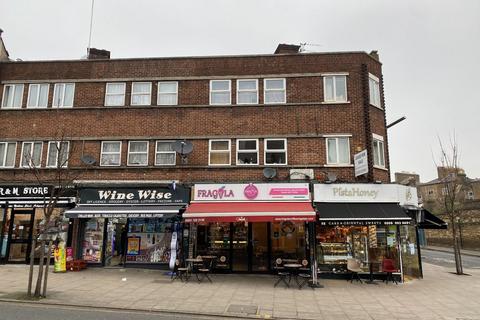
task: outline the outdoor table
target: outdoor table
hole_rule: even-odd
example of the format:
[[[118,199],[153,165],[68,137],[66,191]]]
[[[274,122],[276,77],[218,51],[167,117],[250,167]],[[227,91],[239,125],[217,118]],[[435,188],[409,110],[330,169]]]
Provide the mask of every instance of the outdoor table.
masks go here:
[[[286,268],[291,270],[291,275],[289,279],[289,283],[290,285],[291,278],[292,274],[298,286],[300,286],[300,284],[298,280],[298,272],[302,265],[298,263],[289,263],[282,265]]]
[[[191,272],[196,274],[197,279],[198,281],[198,275],[195,271],[194,273],[194,267],[195,263],[202,263],[203,261],[203,259],[191,258],[189,258],[187,259],[184,260],[188,263],[189,266],[188,269],[192,271]],[[188,270],[187,272],[186,280],[188,283],[189,278],[188,274]]]
[[[374,282],[373,275],[373,265],[375,264],[380,265],[381,263],[377,261],[369,261],[369,280],[364,282],[367,284],[379,285],[377,284],[379,283]]]

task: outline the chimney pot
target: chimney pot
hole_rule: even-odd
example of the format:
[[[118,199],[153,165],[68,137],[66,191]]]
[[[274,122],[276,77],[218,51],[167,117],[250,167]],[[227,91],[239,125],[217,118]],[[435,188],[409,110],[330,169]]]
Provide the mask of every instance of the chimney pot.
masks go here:
[[[110,51],[102,49],[90,48],[88,49],[87,50],[87,59],[91,60],[102,59],[110,59]]]

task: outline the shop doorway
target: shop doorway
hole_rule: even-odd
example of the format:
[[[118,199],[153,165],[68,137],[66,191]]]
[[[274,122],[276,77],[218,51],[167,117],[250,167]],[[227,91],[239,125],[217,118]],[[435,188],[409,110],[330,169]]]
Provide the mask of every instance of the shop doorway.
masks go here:
[[[10,218],[8,236],[6,246],[6,261],[10,263],[28,263],[30,254],[35,213],[35,210],[21,211],[12,210]]]
[[[107,220],[106,244],[105,257],[105,266],[115,267],[116,266],[123,266],[126,260],[127,244],[127,218],[111,218]]]

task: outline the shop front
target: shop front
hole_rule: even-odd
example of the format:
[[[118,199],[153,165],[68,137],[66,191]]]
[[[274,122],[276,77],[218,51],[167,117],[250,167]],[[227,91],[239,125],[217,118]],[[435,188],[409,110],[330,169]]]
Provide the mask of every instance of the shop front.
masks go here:
[[[54,186],[24,185],[0,185],[0,205],[2,209],[0,216],[0,261],[4,263],[28,263],[30,259],[32,240],[39,235],[40,222],[44,219],[44,209],[54,191]],[[56,207],[53,213],[54,216],[61,215],[64,209],[75,206],[75,199],[72,188],[72,196],[61,196],[56,199]],[[34,250],[34,257],[39,258],[40,250]],[[65,233],[59,235],[64,241],[68,237]]]
[[[421,277],[420,257],[416,232],[415,220],[407,213],[413,209],[419,209],[416,188],[392,184],[314,184],[314,203],[318,216],[318,223],[316,227],[316,256],[318,265],[321,272],[335,274],[348,274],[347,265],[348,259],[355,259],[360,262],[366,274],[370,273],[379,274],[387,260],[392,261],[399,276],[403,279]]]
[[[66,216],[74,221],[73,240],[71,244],[73,248],[75,258],[85,260],[89,265],[102,266],[129,266],[167,267],[172,257],[175,258],[179,247],[176,241],[172,244],[172,236],[181,235],[181,213],[189,201],[189,191],[182,186],[176,185],[168,186],[126,187],[106,187],[100,188],[90,187],[79,189],[79,206],[66,212]]]
[[[309,227],[312,231],[315,218],[315,212],[312,207],[308,183],[249,183],[247,184],[195,184],[193,194],[193,201],[184,214],[184,221],[189,227],[189,256],[213,256],[216,260],[216,271],[239,272],[271,272],[277,258],[299,261],[305,260],[310,261],[309,235]]]

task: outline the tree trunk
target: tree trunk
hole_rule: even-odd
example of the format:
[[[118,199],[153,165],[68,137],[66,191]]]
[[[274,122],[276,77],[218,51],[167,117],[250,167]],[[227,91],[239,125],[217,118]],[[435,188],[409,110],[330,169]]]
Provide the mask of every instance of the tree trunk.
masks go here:
[[[36,244],[36,239],[33,239],[32,244],[30,255],[30,264],[29,273],[28,288],[27,293],[28,297],[31,297],[32,291],[33,276],[34,268],[34,259],[35,253],[34,255]]]
[[[456,271],[457,275],[462,275],[463,273],[463,268],[461,258],[461,254],[460,249],[457,232],[457,228],[456,223],[454,219],[452,219],[452,223],[453,243],[454,255],[455,259]]]
[[[48,242],[47,259],[45,267],[45,272],[43,286],[43,291],[42,295],[45,299],[46,298],[48,274],[50,263],[51,257],[52,241],[50,241]]]
[[[41,287],[43,275],[44,258],[45,254],[44,253],[45,245],[45,241],[41,241],[40,250],[40,254],[39,267],[38,265],[39,270],[38,272],[36,285],[34,297],[40,297],[41,291]]]

